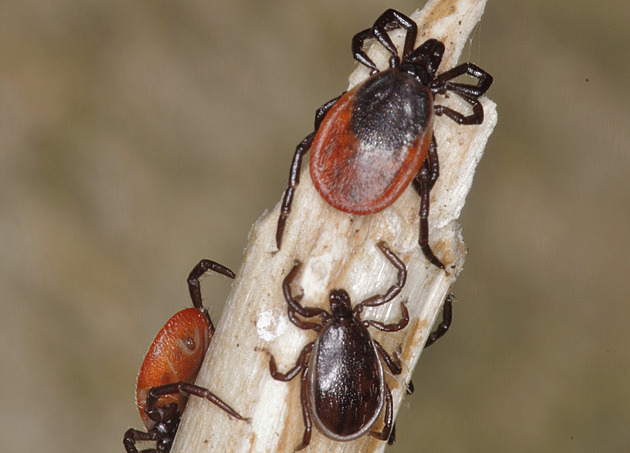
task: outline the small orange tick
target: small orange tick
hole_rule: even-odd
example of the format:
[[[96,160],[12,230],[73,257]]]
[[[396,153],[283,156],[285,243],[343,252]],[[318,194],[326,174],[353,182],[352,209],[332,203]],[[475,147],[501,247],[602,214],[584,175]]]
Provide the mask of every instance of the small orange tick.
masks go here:
[[[130,429],[124,435],[123,443],[127,453],[138,453],[136,442],[155,442],[155,449],[150,451],[169,453],[189,394],[207,399],[236,419],[245,419],[212,392],[194,384],[214,331],[214,327],[207,310],[202,303],[199,278],[208,271],[216,272],[233,279],[236,275],[229,269],[211,260],[202,260],[191,272],[188,278],[189,291],[194,307],[185,309],[175,314],[160,331],[149,348],[138,375],[136,393],[136,402],[147,432]]]

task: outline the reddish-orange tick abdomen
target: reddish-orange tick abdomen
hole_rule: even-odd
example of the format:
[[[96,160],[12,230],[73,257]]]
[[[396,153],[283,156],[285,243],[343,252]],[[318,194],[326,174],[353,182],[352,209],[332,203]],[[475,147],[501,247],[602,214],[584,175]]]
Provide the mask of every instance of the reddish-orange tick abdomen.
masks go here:
[[[148,392],[151,388],[174,382],[184,382],[193,383],[197,375],[213,333],[206,315],[196,308],[188,308],[177,313],[171,318],[160,331],[151,345],[140,370],[137,381],[136,402],[145,426],[149,429],[155,424],[147,415],[144,410]],[[160,405],[176,403],[181,414],[188,398],[180,393],[169,395],[165,395],[160,398]]]

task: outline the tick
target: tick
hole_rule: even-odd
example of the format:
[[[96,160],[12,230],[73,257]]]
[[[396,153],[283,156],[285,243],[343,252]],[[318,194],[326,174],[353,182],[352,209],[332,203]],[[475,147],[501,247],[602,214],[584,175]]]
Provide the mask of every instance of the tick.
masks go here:
[[[290,381],[301,372],[301,402],[305,429],[301,443],[295,450],[300,450],[309,445],[313,423],[325,436],[338,441],[350,441],[368,433],[381,440],[387,440],[392,430],[393,422],[392,395],[385,379],[381,359],[395,376],[403,371],[399,360],[391,357],[379,343],[371,337],[368,327],[372,326],[382,331],[395,332],[407,327],[409,316],[405,304],[401,303],[402,316],[397,323],[387,324],[377,321],[360,319],[363,308],[379,306],[391,301],[398,295],[405,284],[407,272],[404,264],[383,241],[376,245],[398,272],[397,281],[385,293],[373,296],[352,307],[348,293],[344,289],[333,290],[329,292],[330,313],[323,309],[314,307],[306,307],[301,304],[302,294],[292,295],[291,285],[303,264],[296,260],[293,267],[284,279],[283,292],[288,305],[288,317],[298,328],[317,331],[318,337],[303,348],[295,366],[285,373],[278,372],[274,356],[270,357],[270,371],[273,378],[282,381]],[[384,408],[384,427],[379,431],[372,429]],[[319,318],[319,322],[300,319],[297,315],[306,318]]]
[[[351,214],[364,215],[378,213],[393,203],[411,183],[420,196],[419,244],[426,258],[435,266],[444,269],[444,265],[434,254],[429,244],[428,218],[430,205],[429,194],[439,176],[439,165],[436,140],[433,133],[434,115],[444,115],[461,125],[482,124],[485,112],[478,98],[488,90],[493,81],[492,76],[472,63],[464,63],[437,75],[445,49],[444,43],[430,38],[414,50],[417,33],[417,24],[400,12],[389,9],[378,18],[372,27],[354,35],[351,48],[354,59],[371,70],[371,78],[320,107],[315,114],[315,129],[296,148],[291,167],[288,184],[283,196],[276,234],[277,248],[281,248],[282,238],[296,188],[299,182],[302,159],[310,149],[310,174],[315,188],[326,202],[337,209]],[[375,38],[390,54],[389,69],[380,71],[363,50],[365,40]],[[433,102],[436,96],[454,92],[471,106],[473,112],[465,114]],[[407,30],[401,57],[387,32],[401,27]],[[459,83],[451,81],[464,74],[477,80],[476,84]]]
[[[203,306],[199,278],[207,272],[212,271],[233,279],[235,275],[231,270],[213,261],[203,260],[193,268],[188,278],[188,286],[194,308],[187,308],[175,314],[159,332],[149,349],[139,372],[136,391],[136,403],[147,432],[143,432],[132,428],[125,433],[123,443],[127,453],[138,453],[136,442],[155,442],[155,449],[142,450],[148,452],[166,453],[170,451],[181,417],[189,395],[194,395],[208,400],[235,418],[245,420],[235,410],[213,393],[206,389],[193,384],[196,378],[210,341],[214,333],[214,327],[207,309]]]

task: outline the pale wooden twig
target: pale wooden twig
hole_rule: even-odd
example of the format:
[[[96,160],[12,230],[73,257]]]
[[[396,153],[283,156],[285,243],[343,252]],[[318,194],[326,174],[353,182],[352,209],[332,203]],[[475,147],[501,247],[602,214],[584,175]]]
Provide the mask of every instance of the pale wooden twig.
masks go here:
[[[460,126],[446,118],[436,118],[435,127],[441,170],[440,177],[431,194],[430,239],[434,252],[447,266],[446,273],[426,262],[417,244],[419,197],[410,187],[393,206],[378,214],[367,216],[353,216],[337,211],[326,204],[314,189],[305,164],[284,236],[282,250],[276,254],[275,235],[279,206],[259,219],[251,231],[247,250],[197,382],[215,392],[243,415],[252,419],[249,423],[232,419],[209,402],[195,398],[190,399],[172,453],[231,452],[290,452],[300,443],[304,429],[300,402],[299,377],[288,383],[272,380],[269,370],[269,354],[274,354],[280,370],[288,370],[295,362],[303,346],[314,339],[314,332],[301,330],[289,322],[281,285],[295,258],[304,261],[304,266],[294,285],[294,292],[304,291],[304,305],[328,307],[327,294],[333,288],[345,288],[356,303],[376,293],[381,293],[394,282],[396,271],[374,245],[384,239],[408,267],[407,283],[400,296],[390,304],[365,311],[366,318],[392,322],[400,317],[400,301],[407,301],[411,319],[407,328],[395,333],[371,332],[389,352],[398,350],[406,367],[400,377],[387,376],[397,411],[405,392],[405,386],[450,287],[462,268],[467,253],[457,220],[471,185],[474,172],[497,118],[494,103],[482,97],[486,120],[479,126]],[[469,35],[483,13],[486,0],[432,0],[423,10],[411,16],[419,25],[418,45],[431,36],[445,42],[446,50],[440,69],[444,71],[456,64]],[[335,442],[321,435],[314,426],[309,452],[375,452],[384,450],[385,443],[366,435],[352,442]],[[388,56],[377,44],[369,53],[379,67],[386,68]],[[360,66],[350,77],[350,87],[366,78],[368,70]],[[465,111],[468,107],[455,96],[438,101]],[[397,45],[401,44],[403,31],[396,31],[392,34]],[[287,171],[291,154],[287,149]]]

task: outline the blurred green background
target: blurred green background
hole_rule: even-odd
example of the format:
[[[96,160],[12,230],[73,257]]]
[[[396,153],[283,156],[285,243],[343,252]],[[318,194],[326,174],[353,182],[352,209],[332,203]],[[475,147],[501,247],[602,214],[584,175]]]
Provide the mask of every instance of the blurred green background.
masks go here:
[[[121,438],[126,428],[142,426],[133,402],[136,373],[148,345],[166,319],[189,302],[185,278],[201,257],[213,258],[237,270],[252,222],[281,198],[294,146],[311,130],[315,108],[345,89],[353,63],[349,40],[389,6],[410,13],[423,4],[411,2],[211,2],[28,0],[0,4],[0,337],[0,439],[6,452],[123,452]],[[416,394],[406,400],[398,422],[398,444],[387,451],[585,452],[630,450],[630,289],[630,221],[629,4],[625,2],[491,0],[462,58],[479,64],[496,77],[489,95],[498,104],[499,124],[490,140],[461,220],[470,252],[464,271],[454,289],[458,297],[453,331],[423,355],[414,376]],[[205,295],[217,320],[229,285],[219,279],[205,280]]]

